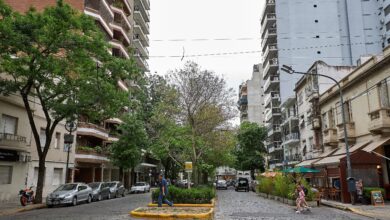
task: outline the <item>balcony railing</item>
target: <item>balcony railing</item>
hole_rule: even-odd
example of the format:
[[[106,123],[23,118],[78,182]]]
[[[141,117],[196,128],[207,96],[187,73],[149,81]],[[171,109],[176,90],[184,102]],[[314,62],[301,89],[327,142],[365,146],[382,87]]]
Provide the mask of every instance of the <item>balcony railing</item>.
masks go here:
[[[270,59],[268,58],[275,58],[278,50],[277,48],[277,44],[269,44],[266,49],[263,53],[264,62],[266,62]],[[272,54],[273,56],[270,55]]]
[[[369,113],[370,120],[369,127],[369,131],[374,134],[390,133],[390,108],[382,108],[377,110],[376,110]]]
[[[136,21],[136,23],[140,25],[142,29],[145,34],[149,34],[149,30],[150,30],[148,22],[145,21],[140,11],[135,11],[134,14],[134,18]]]
[[[355,142],[356,138],[355,133],[355,123],[353,122],[348,122],[346,123],[347,131],[347,137],[349,142]],[[339,124],[341,125],[338,125],[338,137],[339,141],[344,142],[345,140],[345,138],[343,124]]]
[[[337,146],[338,142],[337,133],[337,129],[335,128],[328,128],[323,131],[323,141],[325,145],[336,146]]]
[[[150,15],[148,9],[147,11],[143,4],[141,0],[140,2],[142,4],[139,4],[134,7],[134,11],[140,11],[145,21],[148,22],[150,21]]]
[[[283,144],[286,144],[292,142],[299,142],[299,133],[291,133],[286,135],[285,134],[282,138],[283,142]]]
[[[276,22],[276,14],[274,13],[267,13],[265,17],[263,19],[261,25],[261,29],[260,33],[263,33],[265,28],[269,27]]]
[[[272,70],[276,71],[278,67],[278,58],[272,58],[274,59],[270,59],[266,64],[263,71],[263,79],[266,79],[269,74]]]
[[[103,140],[107,140],[109,136],[108,131],[103,127],[95,124],[84,122],[79,122],[78,125],[77,134],[82,136],[84,135],[89,136],[93,136],[99,138]]]
[[[278,92],[271,92],[267,94],[266,95],[264,101],[265,107],[270,106],[268,105],[274,101],[276,101],[280,102],[280,96]]]
[[[268,29],[267,29],[262,37],[262,44],[261,42],[262,51],[265,51],[265,47],[268,43],[272,43],[272,44],[276,43],[276,39],[277,33],[276,28],[270,28]]]
[[[268,135],[269,137],[276,133],[280,133],[281,131],[280,126],[279,124],[276,124],[269,126],[268,131]]]
[[[273,76],[269,77],[266,81],[264,85],[264,91],[267,93],[270,88],[275,88],[270,85],[275,85],[279,83],[280,81],[280,80],[279,76]]]

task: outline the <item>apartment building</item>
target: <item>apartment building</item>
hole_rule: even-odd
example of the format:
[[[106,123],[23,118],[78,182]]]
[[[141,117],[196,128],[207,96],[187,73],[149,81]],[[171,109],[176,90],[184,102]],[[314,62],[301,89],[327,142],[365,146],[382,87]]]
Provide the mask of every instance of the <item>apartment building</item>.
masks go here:
[[[283,162],[285,167],[292,167],[301,161],[300,144],[299,123],[297,109],[297,103],[295,97],[291,97],[281,104],[281,110],[282,118],[281,129],[282,141],[281,146],[283,147],[284,155],[284,160]]]
[[[20,96],[16,94],[12,94],[9,96],[0,96],[0,168],[0,202],[13,202],[17,200],[19,190],[28,187],[37,185],[39,161],[37,149],[24,106],[23,102]],[[63,135],[68,133],[65,129],[64,122],[60,122],[56,128],[46,159],[46,170],[44,184],[44,196],[65,182],[67,153],[64,147]],[[45,117],[39,103],[31,99],[30,104],[34,113],[34,119],[38,129],[41,128],[40,132],[41,144],[43,144],[46,139],[44,128],[46,125]],[[74,168],[74,160],[75,150],[73,147],[70,153],[69,167]]]
[[[148,39],[150,17],[149,12],[150,8],[150,4],[149,0],[64,0],[71,6],[91,17],[95,20],[98,27],[105,36],[108,42],[112,46],[110,53],[114,56],[126,59],[134,58],[140,70],[144,72],[148,71],[148,67],[147,60],[149,56],[147,48],[149,45],[149,37]],[[70,172],[72,173],[70,181],[77,181],[86,182],[119,180],[119,169],[111,164],[108,155],[108,146],[118,140],[117,135],[118,133],[117,128],[119,124],[124,123],[118,118],[114,118],[99,122],[91,121],[86,117],[80,116],[78,123],[75,157],[70,161],[75,161],[75,165]],[[24,13],[31,5],[38,10],[42,10],[46,7],[55,5],[56,0],[43,0],[39,1],[29,0],[14,1],[10,0],[5,0],[13,9]],[[134,86],[134,83],[128,80],[119,80],[117,83],[119,89],[128,91],[130,87]],[[126,171],[124,180],[126,186],[130,185],[130,177],[130,173]],[[127,112],[125,105],[122,114]],[[135,181],[136,177],[132,177],[131,181]],[[153,165],[154,170],[157,166]]]
[[[239,86],[239,93],[238,97],[237,106],[239,110],[240,114],[240,123],[247,121],[248,121],[248,89],[246,81]]]
[[[281,97],[279,103],[275,97],[273,104],[268,104],[265,110],[265,120],[270,132],[268,139],[270,147],[274,146],[281,142],[280,129],[281,119],[280,104],[294,95],[295,84],[301,77],[287,74],[280,74],[280,66],[285,65],[291,66],[298,71],[306,71],[314,61],[321,60],[332,66],[353,66],[362,55],[371,54],[378,54],[387,43],[385,37],[385,23],[384,14],[390,14],[384,11],[384,5],[389,5],[383,1],[368,1],[332,0],[326,1],[310,0],[306,1],[296,0],[267,0],[262,14],[261,25],[261,35],[262,41],[261,45],[262,55],[264,87],[265,98],[270,94]],[[283,160],[282,156],[278,160]]]

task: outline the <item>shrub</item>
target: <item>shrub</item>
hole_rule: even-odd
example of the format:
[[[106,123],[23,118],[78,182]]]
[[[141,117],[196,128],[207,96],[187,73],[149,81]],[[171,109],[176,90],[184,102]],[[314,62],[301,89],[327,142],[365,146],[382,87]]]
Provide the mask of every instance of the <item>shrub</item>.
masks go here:
[[[279,175],[275,177],[274,182],[274,187],[275,195],[278,196],[285,198],[287,198],[289,193],[290,181],[288,177],[284,175]]]
[[[265,193],[268,194],[272,194],[274,190],[274,187],[272,178],[261,178],[259,182],[259,192]]]
[[[179,203],[186,204],[200,204],[211,203],[211,201],[215,196],[215,192],[214,188],[210,187],[195,187],[190,189],[186,189],[180,188],[173,186],[169,186],[168,188],[168,192],[167,199],[173,202],[174,203],[181,204]],[[152,192],[152,199],[153,203],[157,203],[159,194],[159,189]]]
[[[383,197],[384,195],[385,197],[385,190],[383,188],[375,187],[364,187],[363,190],[363,196],[365,200],[366,198],[366,201],[371,201],[371,191],[381,191]]]

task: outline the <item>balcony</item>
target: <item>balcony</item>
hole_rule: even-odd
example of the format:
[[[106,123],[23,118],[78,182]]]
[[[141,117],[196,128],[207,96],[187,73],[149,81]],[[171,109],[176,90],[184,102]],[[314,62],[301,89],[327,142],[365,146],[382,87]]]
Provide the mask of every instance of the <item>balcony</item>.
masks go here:
[[[277,72],[278,68],[278,60],[277,58],[273,58],[268,61],[264,67],[263,74],[263,79],[267,79],[268,75],[272,75],[270,74],[273,73],[273,75],[277,75],[275,73]]]
[[[147,45],[149,45],[149,40],[147,36],[143,34],[143,33],[139,25],[135,25],[134,27],[135,33],[133,39],[134,44],[136,47],[141,53],[144,57],[149,57],[149,52],[147,48]]]
[[[287,155],[285,158],[285,160],[289,163],[287,164],[292,164],[302,161],[302,156],[299,154],[295,154],[291,155]]]
[[[319,99],[319,94],[318,90],[314,89],[310,89],[306,91],[307,96],[307,100],[310,102],[312,102]]]
[[[277,29],[275,28],[269,28],[268,30],[267,28],[262,38],[262,40],[261,47],[263,52],[265,52],[266,46],[270,44],[276,44],[277,42]]]
[[[115,7],[118,10],[123,10],[126,14],[127,15],[126,17],[131,15],[132,10],[131,6],[128,1],[129,0],[107,0],[111,5],[111,7]]]
[[[291,134],[284,135],[282,136],[283,144],[283,145],[287,145],[297,143],[299,143],[300,140],[299,133],[289,133]]]
[[[134,56],[137,64],[140,69],[141,67],[141,70],[145,71],[149,71],[149,67],[147,62],[143,57],[139,51],[135,51],[135,52]]]
[[[106,1],[86,0],[85,1],[85,8],[84,13],[92,17],[100,23],[101,25],[110,36],[113,36],[113,34],[110,27],[109,28],[109,24],[113,21],[114,15]]]
[[[242,111],[241,113],[240,111],[240,116],[241,120],[244,120],[248,118],[248,112],[246,111]]]
[[[123,46],[122,42],[119,41],[115,39],[112,39],[109,43],[112,47],[119,50],[120,52],[120,56],[124,56],[122,57],[129,59],[130,57],[128,53],[126,48]]]
[[[75,158],[77,162],[94,163],[99,163],[108,162],[110,161],[108,157],[109,155],[107,149],[105,149],[99,146],[94,147],[84,146],[78,146],[77,145],[76,150]]]
[[[268,146],[267,144],[268,153],[272,153],[276,151],[282,150],[283,149],[281,145],[281,142],[277,141],[273,142],[271,142]]]
[[[355,126],[354,122],[348,122],[346,123],[347,131],[347,136],[349,143],[354,143],[356,139],[355,132]],[[344,138],[345,135],[344,134],[343,124],[339,124],[338,127],[338,137],[339,141],[344,142],[345,139]]]
[[[272,107],[274,108],[269,108],[271,109],[267,112],[265,121],[268,122],[273,118],[276,117],[280,117],[281,115],[281,111],[279,107]],[[267,114],[269,115],[267,119]]]
[[[135,0],[134,4],[135,3],[136,4],[134,8],[134,11],[140,11],[143,17],[146,22],[150,22],[150,16],[149,12],[145,6],[143,0]]]
[[[271,90],[273,90],[277,89],[280,82],[280,80],[279,76],[270,76],[266,81],[264,85],[264,92],[267,93]]]
[[[280,125],[278,124],[273,124],[275,125],[270,125],[268,128],[268,137],[270,137],[277,133],[280,133],[281,132]]]
[[[377,110],[369,113],[370,119],[371,120],[369,124],[369,131],[374,134],[379,134],[390,133],[390,108],[382,108]]]
[[[269,59],[276,58],[277,56],[278,49],[277,48],[277,44],[272,44],[268,45],[264,53],[263,54],[264,62],[268,62]]]
[[[267,13],[263,18],[263,19],[261,23],[261,28],[260,33],[264,33],[264,30],[267,28],[274,27],[276,23],[276,14],[274,13]]]
[[[4,133],[0,133],[0,146],[5,146],[14,149],[20,149],[24,150],[27,148],[26,143],[27,145],[26,137],[21,136],[13,134]]]
[[[143,4],[146,10],[150,10],[150,1],[148,0],[142,0],[143,2]]]
[[[243,105],[247,105],[248,103],[247,95],[242,95],[237,104],[240,106]]]
[[[337,133],[337,129],[335,128],[328,128],[323,131],[323,141],[324,145],[335,146],[337,146],[338,142]]]
[[[134,19],[138,25],[140,25],[142,29],[145,34],[149,34],[150,32],[150,28],[148,22],[146,22],[142,16],[142,15],[140,11],[135,11],[134,14]]]
[[[278,92],[271,92],[267,94],[266,95],[264,101],[264,105],[266,108],[269,107],[274,106],[280,103],[280,96]],[[271,104],[273,105],[270,105]]]
[[[263,14],[266,15],[268,13],[274,13],[275,11],[275,0],[267,0],[264,10]]]
[[[126,15],[123,10],[119,9],[116,7],[112,5],[111,4],[111,9],[114,13],[114,21],[117,20],[117,21],[120,20],[121,25],[125,26],[126,31],[127,30],[130,30],[132,26],[129,19]]]
[[[79,122],[78,124],[77,135],[82,136],[92,136],[98,138],[102,140],[107,141],[109,137],[108,131],[105,128],[95,124],[84,122]]]

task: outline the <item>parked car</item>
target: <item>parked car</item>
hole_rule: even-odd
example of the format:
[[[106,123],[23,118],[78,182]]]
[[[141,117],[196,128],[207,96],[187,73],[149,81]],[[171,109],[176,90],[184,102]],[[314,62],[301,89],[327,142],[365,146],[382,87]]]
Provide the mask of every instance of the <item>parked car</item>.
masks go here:
[[[92,200],[92,188],[87,185],[83,183],[70,183],[68,184],[64,184],[60,186],[46,197],[46,203],[48,207],[52,207],[56,205],[66,204],[70,204],[74,206],[75,206],[80,202],[85,201],[89,204]]]
[[[87,184],[92,188],[92,200],[95,201],[100,201],[104,199],[109,199],[111,198],[110,194],[110,190],[107,183],[101,182],[95,182]]]
[[[259,182],[257,180],[253,180],[252,182],[251,180],[250,186],[250,190],[254,192],[256,192],[256,189]]]
[[[227,190],[228,188],[228,186],[226,180],[218,180],[216,184],[216,189],[223,189]]]
[[[148,183],[144,182],[137,182],[136,184],[131,187],[130,193],[135,193],[144,192],[142,193],[150,192],[150,185]]]
[[[110,193],[110,198],[118,198],[120,196],[124,197],[125,195],[125,189],[122,183],[118,181],[113,181],[115,182],[109,182],[107,183],[109,188]]]
[[[187,188],[188,186],[188,181],[189,180],[185,179],[181,181],[178,181],[176,185],[178,186],[176,187]],[[190,183],[192,187],[194,184],[192,181],[191,183]]]
[[[249,182],[247,178],[239,178],[236,183],[235,190],[236,191],[243,190],[247,192],[249,192]]]

